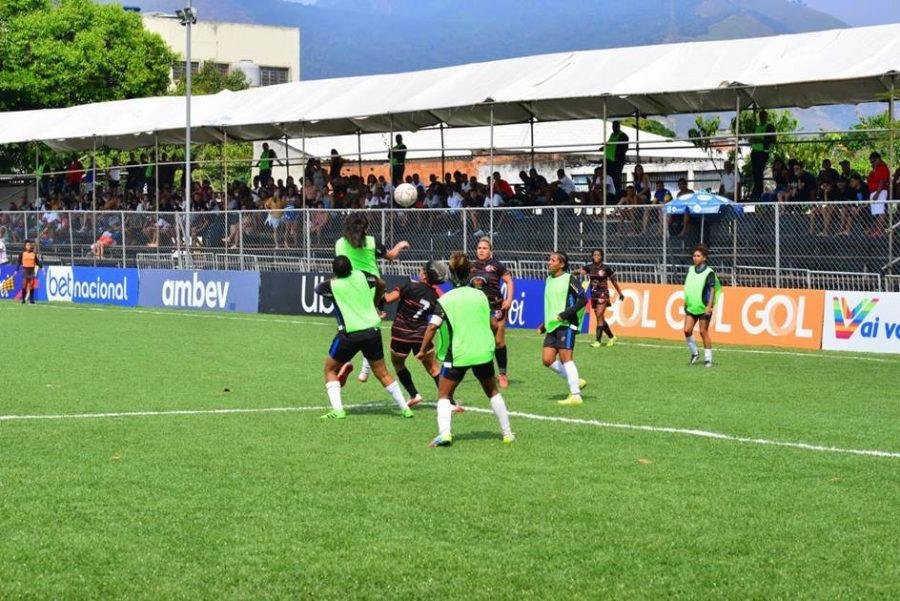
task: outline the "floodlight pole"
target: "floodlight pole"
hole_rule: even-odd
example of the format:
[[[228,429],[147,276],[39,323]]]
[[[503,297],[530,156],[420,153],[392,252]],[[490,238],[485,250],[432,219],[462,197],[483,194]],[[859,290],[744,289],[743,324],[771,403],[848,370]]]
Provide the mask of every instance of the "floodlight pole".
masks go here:
[[[889,159],[891,166],[895,165],[895,131],[894,120],[895,88],[895,77],[892,73],[888,111],[889,143]],[[887,211],[888,219],[888,269],[893,271],[893,265],[894,261],[893,252],[894,234],[895,228],[893,222],[894,214],[891,209],[896,209],[896,206],[889,206]],[[894,185],[888,185],[888,196],[890,201],[897,201],[893,194]]]
[[[196,21],[192,5],[192,0],[188,0],[187,6],[180,16],[182,25],[186,27],[186,59],[185,72],[186,96],[185,157],[184,207],[185,213],[185,266],[191,266],[190,254],[191,236],[191,203],[192,199],[191,178],[191,99],[192,77],[191,42],[191,34],[192,26]]]
[[[740,184],[739,158],[740,114],[741,108],[740,95],[740,91],[736,91],[736,98],[735,137],[734,179],[734,203],[741,202],[738,195]],[[737,216],[733,209],[732,214],[733,248],[732,251],[732,284],[735,284],[734,280],[737,269],[737,231],[738,223],[736,218]]]
[[[228,206],[229,202],[228,185],[228,160],[227,153],[228,143],[227,128],[223,128],[223,201],[224,223],[224,232],[226,239],[224,251],[226,258],[228,254],[228,248],[227,237],[230,235],[228,223]],[[227,258],[226,263],[227,266]]]

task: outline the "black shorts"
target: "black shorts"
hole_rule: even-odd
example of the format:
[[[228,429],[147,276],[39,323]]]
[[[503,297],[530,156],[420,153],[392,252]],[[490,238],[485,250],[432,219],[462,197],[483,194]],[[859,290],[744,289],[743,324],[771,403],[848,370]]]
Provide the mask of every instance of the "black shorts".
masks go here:
[[[356,332],[350,334],[338,333],[335,337],[329,350],[329,357],[341,363],[347,363],[360,351],[369,362],[382,361],[384,357],[380,329],[373,329]]]
[[[610,300],[610,296],[608,292],[604,294],[594,295],[591,297],[590,302],[592,309],[596,310],[602,302],[608,305],[611,304]]]
[[[399,355],[406,356],[410,354],[415,355],[418,353],[421,347],[422,340],[416,341],[408,341],[392,338],[390,342],[390,350],[394,353]]]
[[[505,321],[507,315],[507,311],[502,308],[503,303],[503,299],[489,299],[490,303],[491,315],[491,319],[498,321]]]
[[[543,345],[544,348],[553,348],[559,350],[573,350],[575,342],[576,331],[569,327],[565,326],[560,326],[552,332],[548,332],[545,337]]]
[[[712,317],[705,314],[695,314],[688,312],[685,314],[697,320],[702,321],[710,321]]]
[[[494,361],[473,366],[457,367],[452,366],[445,363],[441,369],[440,376],[454,382],[461,382],[467,371],[471,369],[476,378],[481,381],[493,378],[495,374],[494,367]]]

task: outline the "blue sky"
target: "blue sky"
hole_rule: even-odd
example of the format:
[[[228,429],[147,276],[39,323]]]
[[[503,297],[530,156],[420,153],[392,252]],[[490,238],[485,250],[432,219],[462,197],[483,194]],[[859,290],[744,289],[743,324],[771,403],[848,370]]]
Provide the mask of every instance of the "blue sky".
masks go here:
[[[861,26],[900,22],[900,0],[805,0],[805,4],[810,7],[827,13],[848,23],[853,26]]]

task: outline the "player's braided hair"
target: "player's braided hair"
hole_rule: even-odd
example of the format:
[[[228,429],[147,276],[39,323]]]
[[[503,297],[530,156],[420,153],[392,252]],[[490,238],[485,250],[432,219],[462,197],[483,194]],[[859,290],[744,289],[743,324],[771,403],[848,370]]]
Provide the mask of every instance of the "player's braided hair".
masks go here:
[[[364,213],[351,213],[345,218],[344,222],[343,235],[350,243],[355,248],[363,248],[365,244],[365,240],[368,228],[368,220]]]
[[[454,252],[450,258],[448,266],[451,280],[455,286],[462,286],[466,284],[471,270],[471,265],[469,260],[465,253],[459,252]]]
[[[551,254],[557,257],[563,264],[563,269],[568,271],[569,261],[568,257],[566,253],[562,251],[553,251]]]

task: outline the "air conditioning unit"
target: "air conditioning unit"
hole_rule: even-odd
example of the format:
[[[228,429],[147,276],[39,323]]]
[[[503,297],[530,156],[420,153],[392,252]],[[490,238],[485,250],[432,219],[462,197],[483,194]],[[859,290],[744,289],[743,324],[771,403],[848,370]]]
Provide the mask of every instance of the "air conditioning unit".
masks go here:
[[[260,87],[260,66],[251,60],[242,60],[231,66],[231,71],[235,72],[239,71],[243,73],[250,87]]]

